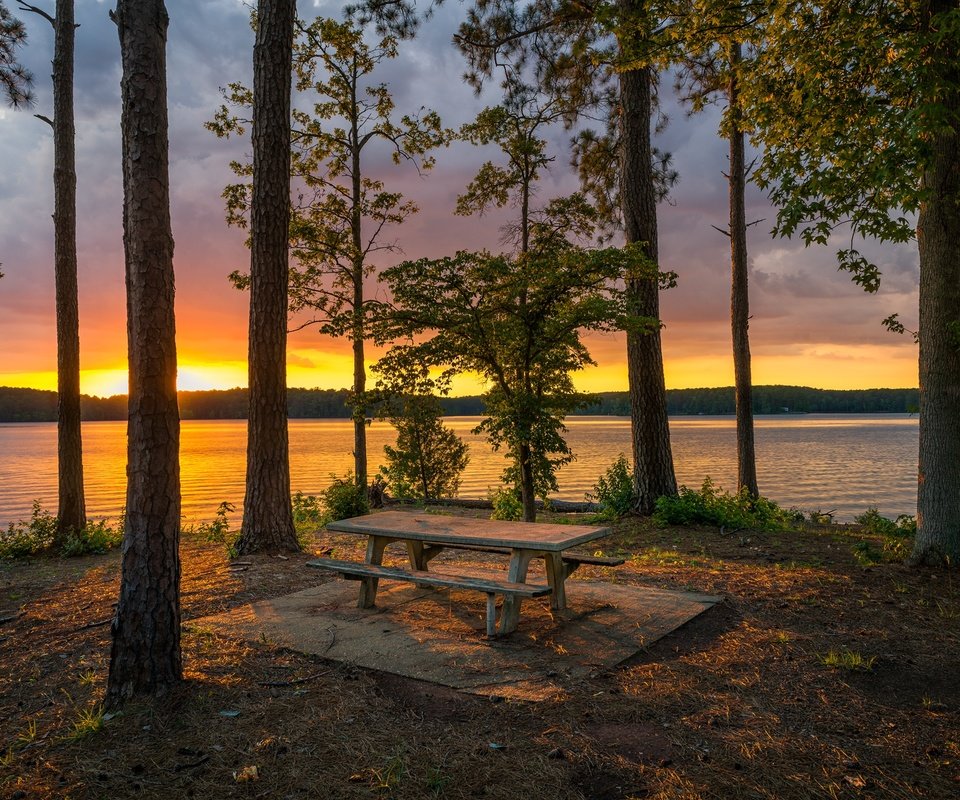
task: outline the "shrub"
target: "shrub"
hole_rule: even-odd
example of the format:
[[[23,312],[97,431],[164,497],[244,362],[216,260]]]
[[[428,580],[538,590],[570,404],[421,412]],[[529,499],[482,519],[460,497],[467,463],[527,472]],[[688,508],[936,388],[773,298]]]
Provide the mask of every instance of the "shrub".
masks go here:
[[[400,401],[394,401],[395,408],[388,418],[397,431],[396,447],[384,446],[387,464],[382,471],[397,497],[426,501],[456,496],[463,472],[469,460],[469,448],[454,431],[444,425],[442,419],[443,412],[438,398],[430,395],[408,395]]]
[[[782,530],[790,527],[803,518],[797,511],[783,509],[771,500],[762,497],[754,498],[746,489],[732,495],[716,486],[708,476],[699,491],[682,486],[678,496],[664,496],[657,499],[654,520],[661,525],[678,525],[705,524],[737,529],[768,530]]]
[[[34,500],[30,520],[9,524],[5,533],[0,531],[0,559],[15,559],[44,554],[52,554],[70,557],[104,552],[121,544],[123,527],[122,519],[116,528],[109,526],[105,520],[90,522],[80,531],[70,531],[57,548],[56,544],[57,518],[42,507],[40,500]]]
[[[633,509],[635,498],[632,478],[626,457],[621,453],[615,462],[599,478],[592,492],[586,494],[586,499],[597,503],[600,507],[600,516],[609,519],[616,519],[629,513]]]
[[[493,512],[490,517],[495,520],[518,521],[523,519],[523,507],[517,489],[501,487],[490,494],[490,500],[493,506]]]
[[[102,554],[120,545],[123,538],[123,527],[114,528],[108,525],[105,519],[95,523],[89,522],[81,531],[70,531],[60,549],[60,554],[67,557],[71,557],[92,554]]]
[[[332,484],[319,494],[326,512],[324,521],[339,520],[363,515],[369,512],[369,504],[366,492],[356,484],[351,472],[344,478],[340,478],[335,475],[331,476],[333,480]]]
[[[322,501],[315,495],[305,495],[298,491],[291,497],[294,523],[297,528],[309,526],[320,527],[324,524],[325,520]]]
[[[861,525],[865,532],[882,537],[882,555],[889,560],[902,560],[907,557],[912,549],[914,539],[916,535],[916,518],[909,515],[900,515],[894,520],[885,517],[875,508],[869,508],[865,513],[855,518],[856,522]]]

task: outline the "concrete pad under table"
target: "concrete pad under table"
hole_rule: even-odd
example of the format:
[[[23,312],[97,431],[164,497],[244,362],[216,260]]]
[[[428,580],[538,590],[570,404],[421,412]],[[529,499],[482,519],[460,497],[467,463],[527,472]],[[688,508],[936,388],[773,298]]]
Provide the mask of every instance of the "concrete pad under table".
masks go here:
[[[364,667],[440,684],[471,693],[525,699],[544,699],[560,690],[555,679],[574,678],[613,667],[722,600],[715,596],[637,586],[585,581],[569,581],[568,608],[559,619],[551,615],[548,598],[525,601],[519,629],[508,638],[489,640],[483,636],[485,597],[473,592],[429,590],[408,584],[388,584],[379,591],[377,608],[356,609],[356,582],[336,580],[289,595],[242,606],[220,615],[194,620],[187,624],[214,628],[220,633],[255,641],[263,638],[294,650]]]

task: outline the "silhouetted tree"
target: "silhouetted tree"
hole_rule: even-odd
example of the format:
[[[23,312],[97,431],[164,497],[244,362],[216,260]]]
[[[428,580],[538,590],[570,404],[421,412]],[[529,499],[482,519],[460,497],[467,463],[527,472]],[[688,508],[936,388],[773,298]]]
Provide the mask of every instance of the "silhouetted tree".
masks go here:
[[[254,50],[253,141],[249,343],[249,407],[246,482],[242,527],[236,550],[242,554],[265,550],[300,550],[293,523],[290,489],[286,388],[286,352],[288,300],[288,251],[290,208],[290,106],[293,39],[297,0],[259,0]]]
[[[180,523],[179,419],[177,403],[174,302],[173,241],[170,222],[165,47],[168,17],[162,0],[120,0],[112,16],[119,29],[122,65],[122,138],[124,201],[124,237],[128,322],[128,355],[130,376],[126,510],[120,593],[112,628],[112,647],[106,699],[109,706],[117,706],[135,695],[161,696],[182,678],[179,545]]]

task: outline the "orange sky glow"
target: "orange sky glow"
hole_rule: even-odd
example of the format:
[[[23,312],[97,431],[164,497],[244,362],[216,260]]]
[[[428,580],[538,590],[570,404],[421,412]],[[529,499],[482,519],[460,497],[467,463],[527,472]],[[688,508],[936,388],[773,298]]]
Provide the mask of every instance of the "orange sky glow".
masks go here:
[[[228,162],[249,157],[249,140],[219,140],[202,128],[221,101],[218,88],[233,80],[249,81],[251,37],[247,5],[229,0],[195,4],[172,0],[168,56],[172,216],[175,250],[180,389],[228,389],[247,384],[247,295],[231,288],[225,276],[250,264],[243,232],[226,227],[221,192],[234,178]],[[916,327],[918,266],[915,242],[893,247],[867,242],[861,248],[883,270],[883,282],[877,295],[866,295],[836,268],[835,250],[850,245],[849,231],[839,231],[829,247],[804,248],[800,242],[770,238],[775,211],[753,185],[747,193],[747,219],[765,221],[749,230],[753,382],[843,389],[917,386],[917,349],[911,337],[887,334],[879,320],[898,312],[908,329]],[[655,137],[657,146],[672,154],[680,179],[658,211],[660,266],[678,272],[679,286],[662,294],[663,342],[667,388],[733,385],[729,321],[729,243],[717,230],[727,217],[726,149],[718,134],[719,112],[715,107],[691,118],[664,87],[661,100],[671,123]],[[119,69],[116,30],[97,3],[78,4],[76,92],[82,392],[102,396],[127,392],[126,343],[121,214],[122,192],[119,132]],[[0,260],[5,277],[0,282],[0,385],[52,389],[57,385],[52,253],[52,144],[48,129],[30,114],[0,108]],[[403,253],[389,259],[449,256],[459,249],[500,249],[500,228],[517,210],[508,208],[478,218],[453,215],[456,199],[484,161],[498,158],[496,150],[459,144],[437,153],[437,167],[424,176],[408,165],[393,166],[388,152],[373,154],[365,169],[420,206],[421,212],[388,234]],[[462,73],[465,64],[449,41],[463,8],[444,4],[413,47],[403,44],[399,57],[378,79],[389,81],[399,114],[424,105],[437,109],[445,124],[455,129],[500,99],[495,85],[479,97],[449,76]],[[353,376],[349,344],[306,329],[290,334],[287,384],[292,387],[346,389]],[[627,388],[624,339],[616,335],[593,335],[585,338],[597,365],[573,377],[578,387],[589,392]],[[22,55],[37,77],[37,113],[49,113],[50,25],[26,16],[31,42]],[[559,128],[548,135],[555,162],[538,185],[538,202],[577,191],[577,180],[569,168],[569,133]],[[473,394],[484,390],[480,381],[465,375],[455,383],[454,394]],[[217,27],[215,41],[194,34]],[[371,365],[379,354],[371,348],[368,353]]]

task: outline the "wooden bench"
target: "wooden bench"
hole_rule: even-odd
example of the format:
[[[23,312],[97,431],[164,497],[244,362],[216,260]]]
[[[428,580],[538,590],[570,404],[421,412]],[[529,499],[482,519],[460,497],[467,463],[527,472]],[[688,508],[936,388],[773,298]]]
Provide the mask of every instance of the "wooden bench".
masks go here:
[[[333,559],[319,558],[306,563],[310,567],[331,570],[350,580],[374,580],[385,579],[410,582],[420,585],[478,591],[486,594],[486,636],[493,638],[496,634],[496,596],[513,597],[538,597],[550,594],[552,590],[550,586],[502,581],[490,579],[387,567],[380,565]]]
[[[584,564],[599,566],[615,567],[625,564],[625,559],[621,557],[595,556],[591,554],[566,551],[560,556],[564,566],[564,578],[568,577],[580,566]],[[510,555],[511,549],[492,546],[472,545],[458,545],[457,549],[503,554]],[[431,543],[426,543],[424,547],[432,547]]]

